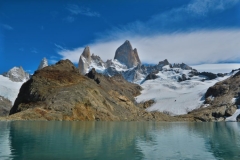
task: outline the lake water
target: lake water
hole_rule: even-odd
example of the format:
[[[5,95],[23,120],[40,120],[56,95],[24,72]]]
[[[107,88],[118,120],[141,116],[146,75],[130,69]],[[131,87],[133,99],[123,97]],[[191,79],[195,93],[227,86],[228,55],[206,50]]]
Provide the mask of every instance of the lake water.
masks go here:
[[[230,160],[233,159],[240,160],[240,123],[235,122],[229,123],[174,123],[152,122],[42,122],[17,121],[13,122],[0,122],[0,159],[15,159],[19,160],[24,159],[29,160],[62,159],[66,160],[70,159],[113,160],[119,159],[123,160],[142,159],[192,159],[196,160],[224,159]]]

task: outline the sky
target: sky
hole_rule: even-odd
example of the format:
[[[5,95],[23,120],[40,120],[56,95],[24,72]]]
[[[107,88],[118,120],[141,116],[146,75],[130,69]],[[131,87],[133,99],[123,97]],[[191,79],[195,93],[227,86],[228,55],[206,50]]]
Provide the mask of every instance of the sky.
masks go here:
[[[125,40],[129,40],[134,48],[137,48],[142,63],[155,64],[167,58],[172,63],[184,63],[192,65],[219,63],[240,63],[240,0],[180,0],[176,1],[164,0],[100,0],[70,0],[66,1],[60,0],[10,0],[6,1],[0,0],[0,74],[15,66],[21,66],[28,72],[33,73],[38,67],[42,58],[46,57],[51,65],[62,59],[70,59],[76,66],[84,47],[89,46],[92,53],[98,55],[105,61],[113,58],[116,50]]]

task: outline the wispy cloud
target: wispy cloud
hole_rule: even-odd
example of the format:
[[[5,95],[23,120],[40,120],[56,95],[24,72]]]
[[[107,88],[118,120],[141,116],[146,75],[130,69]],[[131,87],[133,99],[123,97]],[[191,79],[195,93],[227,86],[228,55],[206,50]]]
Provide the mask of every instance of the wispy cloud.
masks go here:
[[[7,24],[1,24],[0,26],[4,29],[9,30],[13,30],[13,27]]]
[[[32,53],[37,54],[38,52],[36,48],[32,48],[31,51]]]
[[[207,28],[208,27],[212,27],[218,25],[214,23],[209,23],[206,19],[209,14],[217,14],[231,8],[240,3],[240,0],[191,0],[190,3],[177,8],[173,8],[164,12],[160,12],[154,15],[146,21],[141,21],[137,20],[121,26],[117,26],[104,32],[99,33],[98,37],[99,36],[105,37],[106,35],[117,38],[119,35],[132,33],[137,34],[145,35],[154,34],[161,32],[163,33],[168,32],[182,31],[191,30],[195,30],[203,27]]]
[[[54,43],[55,47],[57,47],[57,50],[67,50],[65,48],[58,44]]]
[[[226,62],[233,62],[240,61],[240,30],[220,30],[214,31],[208,30],[210,31],[198,31],[187,33],[180,33],[168,34],[164,35],[160,34],[152,36],[137,36],[131,35],[122,37],[118,39],[107,41],[97,41],[89,45],[92,53],[99,55],[104,60],[110,59],[114,57],[115,52],[118,47],[127,39],[131,41],[132,45],[138,49],[139,55],[142,62],[149,63],[156,63],[167,58],[171,63],[181,63],[183,62],[189,64],[213,63]],[[72,50],[63,49],[57,53],[62,56],[63,59],[70,59],[72,62],[77,63],[81,54],[83,51],[84,47],[80,47]]]
[[[216,11],[222,11],[226,9],[230,8],[235,5],[240,1],[238,0],[196,0],[191,3],[185,8],[186,11],[194,13],[201,16],[205,15],[209,12]]]
[[[64,18],[64,21],[71,23],[75,21],[75,18],[71,16],[66,16],[68,17]]]
[[[168,11],[154,15],[148,20],[144,22],[142,21],[136,21],[122,26],[118,26],[98,35],[98,37],[93,43],[89,44],[91,52],[100,56],[104,60],[113,58],[116,50],[126,39],[130,40],[133,46],[137,48],[142,62],[149,63],[157,63],[162,60],[167,58],[172,63],[179,63],[183,62],[189,64],[213,63],[228,62],[233,62],[240,61],[240,29],[203,29],[202,26],[198,28],[198,23],[187,26],[190,21],[197,19],[197,23],[205,19],[208,14],[218,13],[231,8],[240,2],[240,0],[193,0],[188,4],[178,8],[174,8]],[[69,50],[63,48],[58,51],[58,54],[62,56],[63,59],[69,59],[75,63],[78,63],[79,58],[85,46],[81,46],[81,47]],[[72,14],[80,14],[76,8],[80,8],[75,6],[76,10],[72,10]],[[180,30],[183,28],[188,28],[188,30]]]
[[[75,15],[78,15],[79,14],[91,17],[100,17],[100,14],[97,12],[93,11],[89,8],[81,6],[80,8],[78,5],[74,4],[69,4],[67,8],[68,11],[71,11],[69,12]]]

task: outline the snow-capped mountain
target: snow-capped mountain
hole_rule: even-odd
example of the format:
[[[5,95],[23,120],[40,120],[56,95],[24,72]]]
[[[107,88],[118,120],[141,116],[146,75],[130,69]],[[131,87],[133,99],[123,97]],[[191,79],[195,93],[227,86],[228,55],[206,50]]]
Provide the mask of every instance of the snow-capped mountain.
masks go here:
[[[2,75],[0,75],[0,96],[1,96],[10,100],[12,103],[13,104],[19,92],[19,90],[23,83],[30,79],[30,74],[24,71],[22,67],[21,66],[19,67],[14,67],[7,72]]]
[[[19,90],[24,82],[15,82],[11,80],[7,77],[5,77],[1,75],[0,76],[0,95],[4,97],[5,98],[9,99],[12,103],[13,104],[15,100],[16,99],[19,92]]]
[[[139,84],[141,85],[143,89],[142,94],[135,98],[137,102],[143,102],[151,99],[155,101],[154,105],[147,109],[149,111],[159,111],[167,113],[173,115],[178,115],[185,114],[194,109],[207,106],[203,104],[204,100],[204,96],[208,88],[216,83],[225,79],[231,75],[223,74],[217,74],[206,72],[199,72],[186,64],[182,63],[177,63],[172,64],[166,59],[160,62],[156,65],[142,65],[135,48],[133,51],[131,42],[127,41],[117,49],[113,60],[107,60],[105,63],[99,56],[91,55],[89,46],[85,49],[80,57],[79,63],[80,73],[81,73],[82,68],[86,69],[84,73],[88,73],[93,67],[98,72],[109,76],[113,76],[119,74],[121,74],[127,81]]]
[[[22,67],[21,66],[19,67],[14,67],[7,72],[2,74],[4,75],[2,76],[8,77],[11,81],[16,82],[22,82],[26,81],[30,78],[30,74],[24,71]]]
[[[46,58],[44,57],[41,61],[39,65],[38,70],[42,69],[43,68],[48,66],[48,62]]]

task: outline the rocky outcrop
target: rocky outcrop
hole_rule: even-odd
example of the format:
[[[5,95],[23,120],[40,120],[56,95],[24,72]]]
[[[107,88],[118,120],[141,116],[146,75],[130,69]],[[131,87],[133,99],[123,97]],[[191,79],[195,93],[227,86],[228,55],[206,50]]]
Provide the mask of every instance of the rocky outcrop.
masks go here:
[[[157,64],[160,66],[162,66],[171,65],[166,58],[164,61],[161,61]],[[171,67],[172,67],[173,66],[171,66]]]
[[[79,71],[80,74],[84,75],[86,74],[91,63],[91,56],[90,49],[88,46],[86,47],[85,48],[79,59],[78,67]]]
[[[10,112],[8,119],[56,120],[72,120],[95,121],[101,120],[102,121],[114,121],[125,120],[129,121],[134,120],[164,120],[169,121],[176,119],[162,113],[148,112],[144,111],[143,104],[137,104],[134,97],[140,94],[141,88],[139,85],[127,82],[120,74],[112,77],[108,77],[97,73],[94,69],[85,76],[81,75],[75,66],[68,60],[62,60],[54,65],[46,67],[40,70],[36,71],[30,80],[23,84],[20,90],[20,92]],[[96,83],[96,78],[100,79],[100,83]]]
[[[97,73],[95,69],[96,68],[92,68],[90,72],[89,70],[89,73],[86,74],[88,78],[93,79],[98,85],[100,82],[100,81],[98,77],[97,78]]]
[[[227,79],[223,81],[217,83],[213,86],[208,89],[205,95],[205,104],[200,108],[192,111],[187,115],[181,116],[179,117],[190,118],[191,120],[202,121],[224,121],[224,119],[234,114],[238,107],[236,106],[240,105],[240,75],[240,70],[239,72]]]
[[[137,66],[139,64],[141,64],[141,62],[138,55],[137,49],[134,49],[134,51],[131,44],[127,39],[116,51],[114,59],[116,59],[120,62],[124,64],[129,68],[131,68]]]
[[[159,72],[153,72],[148,75],[147,76],[145,79],[146,80],[153,80],[157,78],[159,78],[159,76],[155,75]]]
[[[0,117],[3,116],[7,116],[9,113],[12,106],[12,105],[11,101],[1,96],[0,97]]]
[[[2,76],[8,77],[11,81],[16,82],[23,82],[29,79],[30,78],[30,74],[24,71],[22,67],[21,66],[19,67],[14,67],[7,72],[2,74],[4,75]]]
[[[205,76],[207,80],[211,80],[216,78],[219,77],[215,74],[210,72],[199,72],[199,74],[197,75]]]
[[[48,62],[46,58],[44,57],[41,61],[39,65],[38,70],[42,69],[43,68],[48,66]]]
[[[189,66],[184,63],[179,64],[175,64],[175,62],[172,67],[175,68],[180,68],[184,70],[192,70],[192,67]]]

